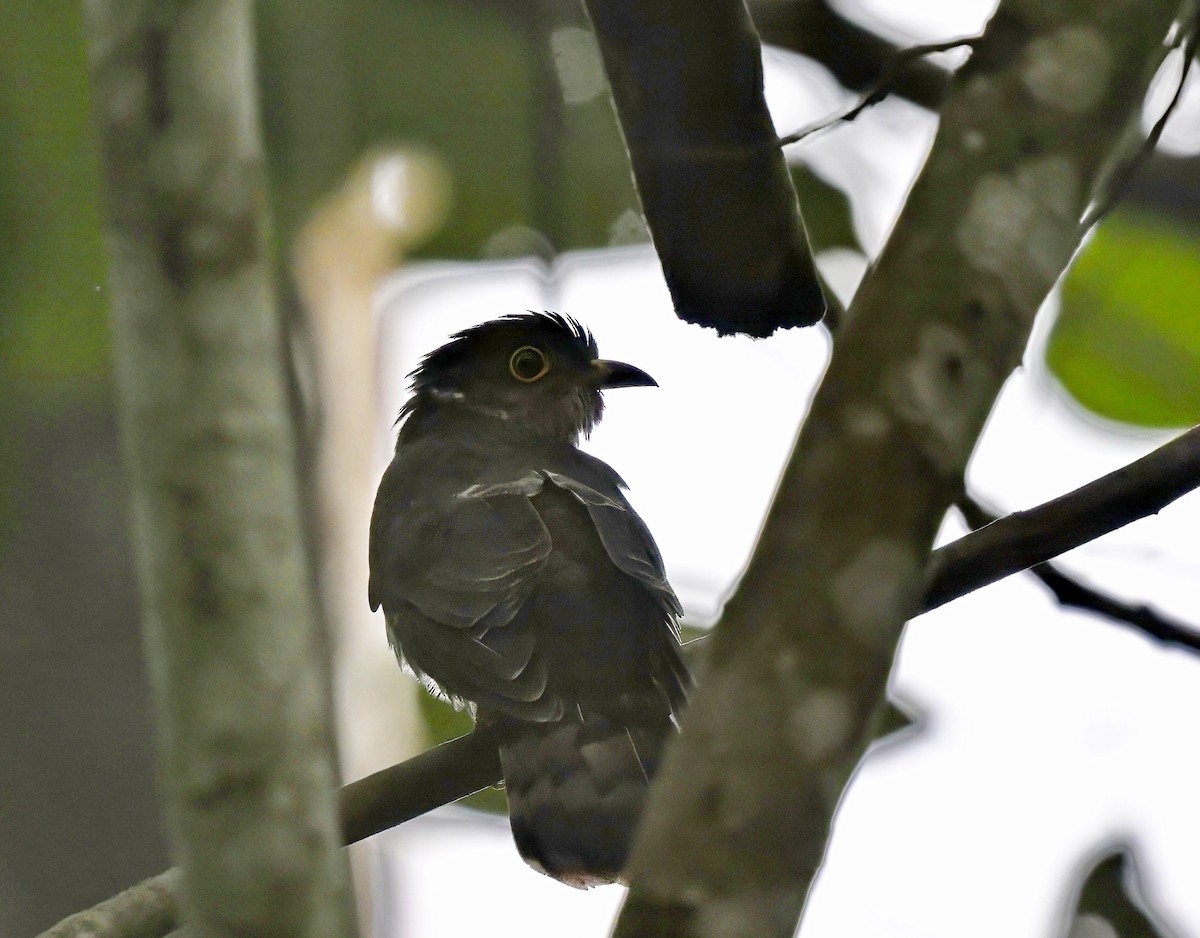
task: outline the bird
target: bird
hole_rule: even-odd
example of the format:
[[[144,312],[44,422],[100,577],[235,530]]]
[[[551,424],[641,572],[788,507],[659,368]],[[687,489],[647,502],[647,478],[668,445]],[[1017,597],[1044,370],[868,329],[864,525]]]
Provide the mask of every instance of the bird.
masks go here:
[[[625,495],[626,484],[609,465],[577,447],[601,419],[605,390],[658,385],[646,372],[626,363],[600,359],[595,338],[577,320],[558,313],[530,311],[494,319],[459,332],[423,358],[411,375],[411,395],[401,410],[394,456],[379,485],[370,526],[369,600],[372,610],[382,608],[390,642],[399,659],[430,691],[473,713],[477,727],[496,739],[516,849],[531,867],[579,889],[623,880],[622,872],[663,748],[675,732],[693,680],[680,652],[680,604],[668,581],[659,548]]]

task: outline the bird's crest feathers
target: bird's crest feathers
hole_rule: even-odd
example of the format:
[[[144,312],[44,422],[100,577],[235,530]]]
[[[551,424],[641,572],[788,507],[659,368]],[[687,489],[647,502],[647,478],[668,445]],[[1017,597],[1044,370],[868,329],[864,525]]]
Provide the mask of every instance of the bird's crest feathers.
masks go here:
[[[565,350],[583,363],[598,358],[598,346],[592,333],[575,318],[554,311],[530,311],[508,315],[472,326],[452,334],[447,342],[425,355],[415,369],[408,374],[412,395],[402,407],[396,421],[397,425],[413,412],[420,395],[435,393],[435,384],[461,375],[464,365],[486,358],[489,345],[505,350],[527,343],[546,343]]]
[[[428,385],[429,376],[452,369],[458,365],[485,341],[495,336],[507,335],[510,341],[519,342],[526,333],[534,337],[540,334],[548,338],[554,337],[574,343],[590,358],[598,357],[598,346],[592,333],[573,317],[550,311],[528,311],[520,314],[511,314],[470,327],[453,334],[449,341],[425,355],[416,369],[409,373],[412,391],[418,392]]]

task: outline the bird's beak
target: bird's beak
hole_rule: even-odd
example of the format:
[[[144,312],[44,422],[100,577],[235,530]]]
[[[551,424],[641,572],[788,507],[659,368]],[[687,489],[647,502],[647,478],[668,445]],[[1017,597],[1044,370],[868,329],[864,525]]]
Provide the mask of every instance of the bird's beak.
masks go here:
[[[622,362],[605,360],[594,360],[590,363],[597,386],[602,389],[639,386],[658,386],[656,381],[648,374],[639,368]]]

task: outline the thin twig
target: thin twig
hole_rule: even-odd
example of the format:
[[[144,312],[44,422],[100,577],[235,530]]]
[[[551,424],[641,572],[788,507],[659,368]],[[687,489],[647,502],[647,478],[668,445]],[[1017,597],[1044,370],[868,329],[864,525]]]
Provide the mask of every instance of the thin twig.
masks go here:
[[[872,86],[900,50],[896,45],[842,15],[829,0],[804,0],[782,3],[777,0],[749,0],[748,7],[763,42],[784,48],[820,63],[848,90],[860,92]],[[919,62],[911,65],[896,78],[892,92],[925,109],[937,111],[945,97],[952,76],[951,72],[930,62]]]
[[[1080,224],[1084,230],[1090,229],[1110,213],[1115,206],[1126,194],[1136,174],[1156,147],[1168,121],[1177,108],[1185,89],[1200,41],[1200,11],[1196,12],[1192,20],[1181,32],[1174,46],[1183,53],[1183,60],[1179,80],[1172,97],[1166,108],[1135,153],[1123,164],[1115,170],[1103,198],[1091,207]]]
[[[897,76],[914,61],[927,56],[965,46],[974,48],[980,37],[972,36],[952,39],[936,43],[915,46],[899,50],[874,84],[861,95],[857,103],[839,114],[821,119],[780,138],[777,144],[782,147],[795,143],[837,124],[852,122],[866,110],[889,96]]]

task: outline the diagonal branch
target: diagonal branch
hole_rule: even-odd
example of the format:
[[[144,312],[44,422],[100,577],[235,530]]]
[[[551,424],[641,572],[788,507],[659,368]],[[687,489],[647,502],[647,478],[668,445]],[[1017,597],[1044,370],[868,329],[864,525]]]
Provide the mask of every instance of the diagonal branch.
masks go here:
[[[780,146],[787,146],[801,141],[817,133],[837,125],[852,122],[868,109],[879,103],[892,94],[900,76],[915,63],[929,55],[962,47],[974,48],[980,37],[969,36],[897,50],[874,84],[862,93],[857,102],[840,113],[820,119],[781,137],[778,142]]]
[[[36,938],[162,938],[177,927],[181,874],[179,868],[173,868],[133,886],[91,908],[70,916],[41,934]]]
[[[1177,84],[1171,99],[1143,141],[1114,171],[1106,186],[1106,190],[1090,209],[1080,225],[1086,230],[1100,222],[1129,191],[1139,171],[1155,150],[1168,122],[1176,110],[1183,96],[1200,42],[1200,7],[1192,12],[1191,22],[1182,28],[1173,47],[1180,50],[1184,57]]]
[[[927,555],[939,521],[961,488],[966,461],[1002,384],[1019,360],[1038,308],[1080,244],[1079,223],[1164,54],[1163,41],[1183,5],[1177,0],[1143,2],[1135,19],[1097,0],[1003,0],[971,60],[955,76],[933,148],[885,250],[858,290],[746,573],[715,631],[697,689],[652,789],[628,870],[632,887],[616,930],[616,936],[791,935],[819,865],[840,793],[867,745],[903,625],[919,605]]]
[[[1040,564],[1029,569],[1052,593],[1060,605],[1096,613],[1118,623],[1130,626],[1165,645],[1200,651],[1200,629],[1174,621],[1147,605],[1122,602],[1089,587],[1064,573],[1056,565]]]
[[[495,743],[486,732],[477,730],[469,734],[444,743],[417,756],[344,786],[340,798],[344,842],[349,845],[500,782],[502,775]]]
[[[829,70],[845,88],[864,93],[880,84],[880,80],[903,49],[841,15],[825,0],[750,0],[748,6],[764,43],[773,44],[813,59]],[[1198,158],[1175,156],[1154,150],[1138,160],[1135,172],[1116,171],[1119,178],[1113,180],[1131,203],[1192,225],[1200,214],[1200,188],[1196,184]],[[901,70],[889,84],[889,93],[931,111],[940,110],[954,73],[929,61],[916,61]]]
[[[863,92],[876,84],[899,52],[899,48],[869,29],[852,22],[837,12],[827,0],[751,0],[748,4],[753,20],[764,41],[808,57],[824,65],[845,88]],[[898,75],[892,89],[896,94],[930,110],[938,110],[949,87],[951,72],[931,62],[918,62]]]
[[[1027,511],[1016,512],[934,552],[927,568],[925,583],[925,611],[1021,570],[1027,569],[1155,512],[1200,485],[1200,427],[1192,429],[1140,459],[1067,494]]]

